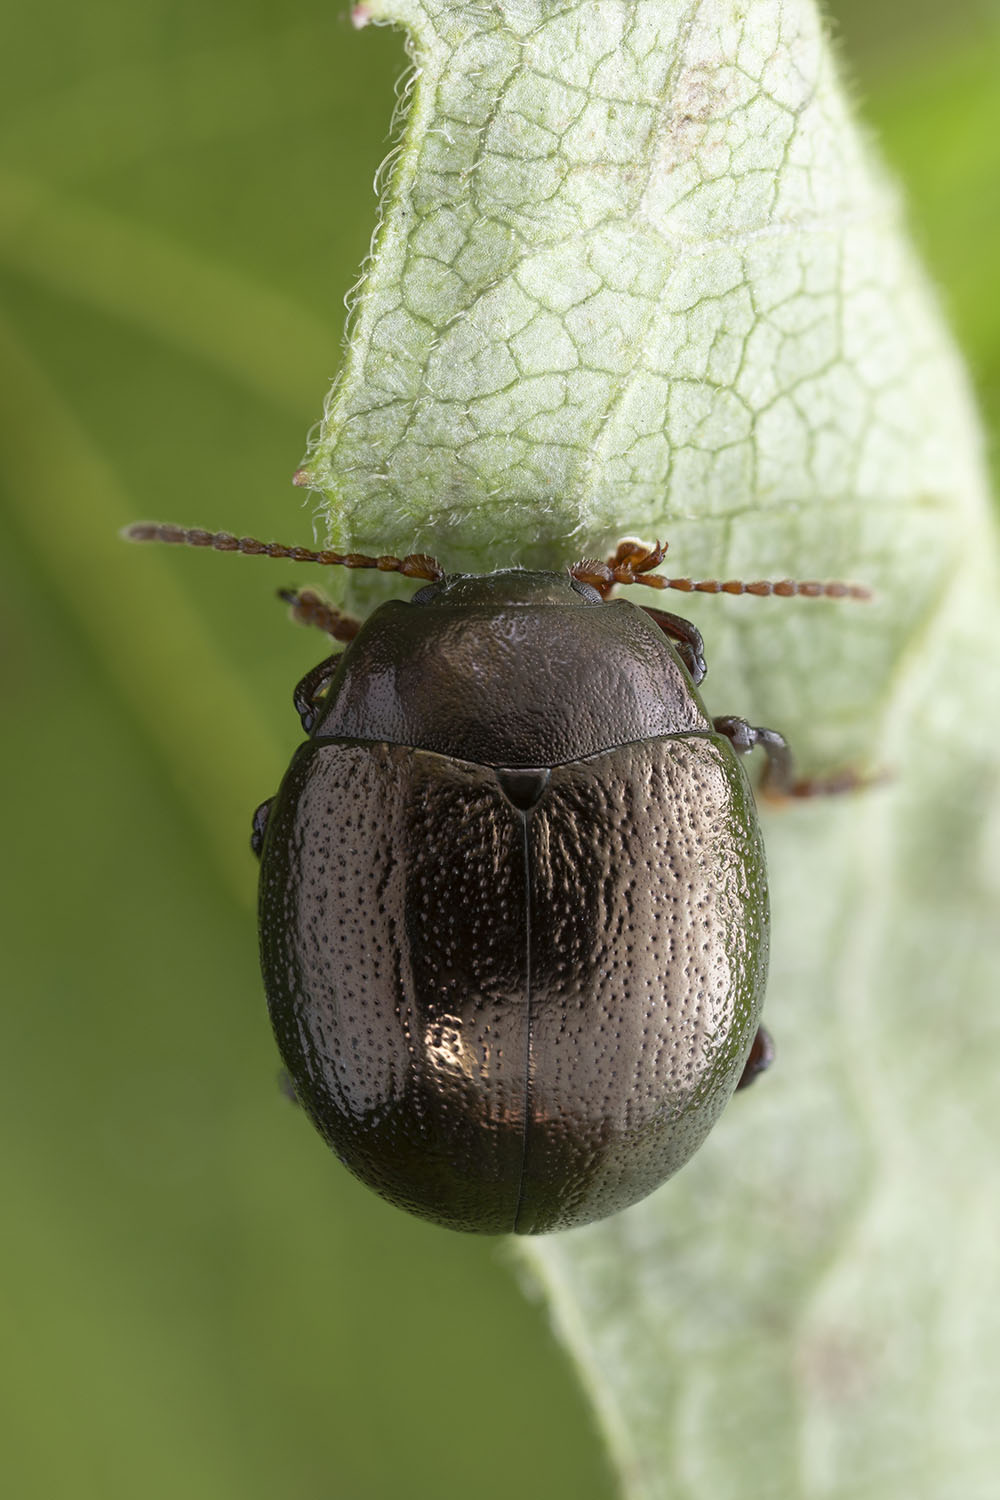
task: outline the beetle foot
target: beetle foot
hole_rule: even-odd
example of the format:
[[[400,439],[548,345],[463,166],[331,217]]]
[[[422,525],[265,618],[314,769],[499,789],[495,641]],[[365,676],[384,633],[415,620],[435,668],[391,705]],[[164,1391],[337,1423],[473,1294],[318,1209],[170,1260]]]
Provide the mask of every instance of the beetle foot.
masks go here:
[[[738,1091],[753,1083],[759,1075],[768,1069],[774,1060],[775,1052],[774,1044],[770,1033],[761,1025],[757,1031],[746,1063],[737,1086]]]
[[[260,859],[272,799],[267,799],[258,806],[253,815],[250,843],[253,853]]]

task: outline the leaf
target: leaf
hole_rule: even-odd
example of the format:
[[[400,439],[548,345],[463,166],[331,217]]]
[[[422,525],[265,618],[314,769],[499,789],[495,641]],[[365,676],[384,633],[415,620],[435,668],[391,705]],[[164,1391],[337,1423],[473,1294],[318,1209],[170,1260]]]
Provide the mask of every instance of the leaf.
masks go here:
[[[850,800],[765,814],[775,919],[767,1021],[778,1037],[779,1066],[749,1097],[737,1099],[691,1166],[643,1204],[603,1224],[518,1246],[547,1291],[633,1497],[931,1499],[993,1495],[997,1462],[997,1102],[1000,681],[995,553],[977,424],[960,364],[906,238],[896,192],[852,118],[817,16],[806,0],[460,4],[442,0],[368,0],[355,17],[404,24],[415,61],[407,116],[344,366],[308,467],[339,543],[369,549],[436,548],[450,567],[556,563],[629,533],[670,535],[678,573],[856,575],[878,590],[874,606],[691,601],[709,645],[711,704],[785,730],[809,767],[854,762],[892,768],[891,784]]]

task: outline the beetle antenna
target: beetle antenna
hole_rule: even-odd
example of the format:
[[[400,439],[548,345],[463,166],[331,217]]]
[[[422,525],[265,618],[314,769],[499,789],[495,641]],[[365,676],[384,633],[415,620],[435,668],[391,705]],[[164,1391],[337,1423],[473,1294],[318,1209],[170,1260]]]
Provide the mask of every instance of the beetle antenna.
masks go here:
[[[668,545],[656,542],[652,548],[631,539],[620,543],[614,555],[605,562],[589,559],[580,561],[568,570],[573,578],[593,586],[606,600],[615,584],[627,585],[636,584],[662,590],[671,589],[683,592],[737,595],[847,599],[863,601],[872,599],[871,590],[864,586],[846,582],[784,579],[779,581],[705,580],[696,581],[689,578],[673,578],[651,572],[664,558]]]
[[[343,613],[311,588],[296,589],[278,589],[278,597],[290,606],[290,618],[298,623],[317,627],[337,641],[348,643],[356,637],[362,627],[360,621]]]
[[[125,527],[120,534],[127,540],[138,542],[156,542],[211,548],[225,552],[236,552],[328,566],[339,565],[354,569],[374,569],[385,572],[395,571],[407,576],[437,582],[445,577],[444,570],[435,558],[425,554],[411,554],[401,558],[389,556],[371,556],[355,553],[342,554],[331,550],[317,550],[271,542],[266,543],[252,537],[238,537],[226,532],[215,532],[160,523],[141,522]]]

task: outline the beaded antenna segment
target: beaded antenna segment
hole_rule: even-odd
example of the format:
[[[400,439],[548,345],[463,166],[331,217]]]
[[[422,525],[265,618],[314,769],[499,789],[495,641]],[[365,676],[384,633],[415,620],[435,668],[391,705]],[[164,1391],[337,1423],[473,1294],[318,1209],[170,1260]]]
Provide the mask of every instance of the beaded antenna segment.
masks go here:
[[[237,552],[299,562],[308,562],[326,566],[342,566],[353,569],[373,569],[385,572],[398,572],[405,576],[437,581],[444,577],[444,570],[436,559],[425,554],[411,554],[401,558],[390,556],[371,556],[355,553],[342,554],[328,549],[318,550],[272,542],[264,542],[252,537],[239,537],[227,532],[216,532],[161,523],[139,522],[124,528],[121,534],[125,539],[137,542],[154,542],[208,548],[225,552]]]
[[[661,590],[670,589],[682,592],[738,595],[848,599],[863,601],[871,599],[871,591],[864,586],[846,582],[783,579],[778,581],[706,580],[696,581],[685,577],[672,578],[652,572],[664,559],[669,545],[658,541],[651,546],[629,539],[620,543],[615,553],[605,561],[584,559],[572,566],[569,571],[573,577],[592,586],[606,599],[615,584],[626,585],[637,584]]]
[[[862,585],[837,581],[797,580],[695,580],[685,577],[668,577],[653,571],[664,559],[668,546],[657,541],[652,546],[627,538],[606,561],[583,559],[569,568],[570,576],[593,587],[607,600],[615,585],[642,585],[653,589],[712,594],[869,600],[872,592]],[[131,541],[182,545],[353,569],[370,569],[438,582],[446,576],[438,560],[426,554],[409,554],[402,558],[386,555],[374,556],[261,541],[257,538],[164,523],[138,522],[123,529],[122,536]]]

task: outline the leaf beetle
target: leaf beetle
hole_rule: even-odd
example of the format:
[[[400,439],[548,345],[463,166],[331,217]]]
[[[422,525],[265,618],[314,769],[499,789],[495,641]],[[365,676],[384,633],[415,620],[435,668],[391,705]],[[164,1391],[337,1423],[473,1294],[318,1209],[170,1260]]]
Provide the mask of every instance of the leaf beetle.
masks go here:
[[[701,635],[687,619],[609,596],[617,583],[687,591],[867,598],[858,585],[670,579],[654,572],[666,550],[627,540],[607,562],[582,561],[563,573],[514,570],[449,576],[433,558],[341,554],[142,522],[125,536],[348,567],[375,567],[425,581],[411,599],[383,603],[362,626],[308,590],[282,592],[297,620],[318,626],[348,649],[327,657],[298,684],[293,698],[306,734],[276,794],[255,812],[251,844],[260,858],[260,954],[272,1026],[297,1099],[343,1164],[397,1206],[452,1229],[490,1233],[556,1231],[606,1217],[645,1197],[692,1157],[732,1095],[768,1066],[773,1050],[760,1019],[768,966],[769,916],[765,859],[752,792],[739,758],[760,745],[768,755],[762,786],[776,796],[809,796],[858,786],[856,775],[796,781],[783,737],[734,717],[710,718],[697,691],[706,671]]]

